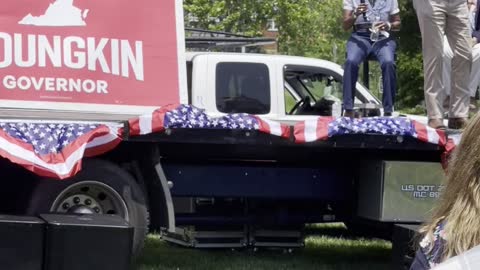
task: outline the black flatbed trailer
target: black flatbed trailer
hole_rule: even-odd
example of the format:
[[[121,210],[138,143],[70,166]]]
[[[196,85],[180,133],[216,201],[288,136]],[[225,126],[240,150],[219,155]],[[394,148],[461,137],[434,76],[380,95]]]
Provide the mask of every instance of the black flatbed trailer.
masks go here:
[[[296,143],[292,127],[288,139],[254,130],[198,129],[176,128],[146,135],[132,136],[127,132],[122,135],[123,140],[117,148],[85,164],[97,166],[108,162],[109,166],[128,175],[146,193],[145,202],[151,214],[151,229],[167,232],[166,237],[173,242],[198,247],[264,246],[299,247],[303,243],[301,231],[304,224],[335,221],[344,222],[351,228],[358,226],[358,212],[362,183],[370,179],[362,177],[362,166],[368,162],[398,161],[426,163],[440,163],[444,146],[423,142],[410,136],[382,135],[376,134],[344,135],[309,143]],[[63,183],[36,179],[31,184],[26,181],[17,181],[2,193],[6,201],[19,198],[24,193],[23,200],[27,202],[32,195],[24,190],[34,189],[39,183],[47,183],[55,187]],[[375,229],[376,235],[392,240],[394,225],[403,221],[361,218],[362,224]],[[5,176],[12,178],[35,178],[30,173],[2,159]],[[372,190],[365,193],[373,198],[381,191],[382,186],[372,182]],[[83,167],[89,174],[99,167]],[[212,237],[200,243],[200,235]],[[184,237],[193,234],[199,236],[192,240]],[[128,123],[124,122],[124,131],[131,130]],[[116,179],[114,174],[109,180],[115,183]],[[8,190],[18,190],[14,194]],[[226,236],[237,235],[231,239]],[[84,178],[75,178],[78,182]],[[14,213],[19,209],[10,209]]]
[[[194,158],[237,159],[274,160],[288,162],[300,162],[339,158],[346,159],[368,158],[441,162],[441,154],[445,151],[441,146],[420,141],[415,138],[405,136],[370,134],[356,134],[333,137],[327,140],[308,143],[296,143],[293,138],[293,134],[288,139],[256,131],[248,130],[198,129],[182,129],[168,129],[163,132],[126,138],[126,144],[142,142],[156,144],[161,155],[168,157]],[[184,152],[184,150],[188,150],[188,155]]]

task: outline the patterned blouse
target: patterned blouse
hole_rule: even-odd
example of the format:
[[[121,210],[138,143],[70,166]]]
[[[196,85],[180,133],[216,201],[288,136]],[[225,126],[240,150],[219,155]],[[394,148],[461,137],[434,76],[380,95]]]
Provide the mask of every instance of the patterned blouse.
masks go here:
[[[433,239],[431,239],[426,235],[420,243],[421,250],[425,256],[431,269],[442,262],[442,257],[445,244],[447,239],[444,230],[445,226],[445,222],[440,222],[436,228],[433,234]]]

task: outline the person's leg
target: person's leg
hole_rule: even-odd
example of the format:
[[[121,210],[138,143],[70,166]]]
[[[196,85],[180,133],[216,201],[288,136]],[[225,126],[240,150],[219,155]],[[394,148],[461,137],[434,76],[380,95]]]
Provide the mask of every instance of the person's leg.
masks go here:
[[[354,107],[354,101],[357,79],[358,81],[358,75],[359,65],[366,57],[368,53],[369,49],[369,42],[361,37],[354,33],[350,38],[347,43],[347,50],[346,61],[344,66],[343,89],[343,106],[345,111],[351,113]]]
[[[387,39],[389,40],[382,41],[374,45],[373,53],[375,54],[380,64],[382,72],[383,86],[383,96],[382,100],[384,111],[386,115],[390,115],[393,111],[396,92],[397,83],[396,68],[394,56],[396,49],[396,42],[392,39]]]
[[[443,83],[442,79],[443,61],[443,46],[444,38],[443,34],[446,20],[446,14],[445,10],[447,1],[421,0],[414,0],[415,7],[422,37],[422,45],[424,68],[424,84],[425,100],[430,126],[435,128],[443,126],[442,103],[442,97]]]
[[[480,82],[480,44],[476,44],[472,49],[472,68],[471,68],[469,89],[470,97],[475,97],[478,86],[479,88]]]
[[[470,104],[469,108],[470,112],[477,113],[478,111],[478,105],[475,98],[477,90],[480,84],[480,44],[477,44],[473,46],[472,51],[472,67],[470,75],[469,87],[470,99]]]
[[[466,123],[469,113],[469,106],[470,96],[468,87],[469,83],[472,61],[472,56],[469,31],[468,26],[468,10],[466,1],[462,0],[449,1],[447,22],[445,32],[455,57],[452,58],[452,77],[449,118],[453,121],[449,122],[449,128],[462,128]]]
[[[453,53],[449,45],[448,41],[446,37],[444,37],[443,66],[443,77],[442,75],[443,85],[445,90],[443,94],[444,94],[444,97],[442,98],[443,102],[443,108],[444,112],[449,110],[450,98],[449,98],[451,90],[451,75],[452,71],[451,66],[451,61],[453,57]]]

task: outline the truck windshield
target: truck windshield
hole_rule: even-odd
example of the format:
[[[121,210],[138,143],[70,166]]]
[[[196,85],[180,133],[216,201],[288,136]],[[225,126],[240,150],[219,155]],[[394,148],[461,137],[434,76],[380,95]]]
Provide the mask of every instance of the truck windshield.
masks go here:
[[[216,65],[216,106],[219,111],[225,113],[238,113],[261,114],[269,114],[271,104],[269,68],[264,64],[254,63],[223,62]]]

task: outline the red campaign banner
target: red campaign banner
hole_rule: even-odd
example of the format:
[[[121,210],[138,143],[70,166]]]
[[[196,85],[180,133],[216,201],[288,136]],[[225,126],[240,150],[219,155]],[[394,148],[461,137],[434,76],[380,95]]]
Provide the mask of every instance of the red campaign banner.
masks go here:
[[[2,0],[0,7],[0,100],[37,101],[115,105],[156,106],[171,103],[179,103],[179,80],[177,36],[176,0]]]

